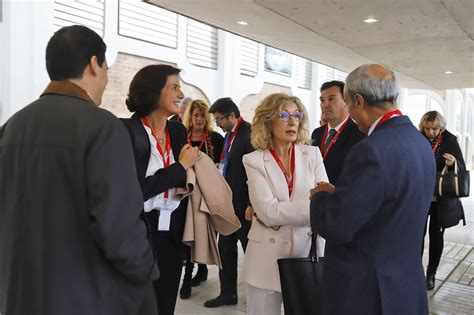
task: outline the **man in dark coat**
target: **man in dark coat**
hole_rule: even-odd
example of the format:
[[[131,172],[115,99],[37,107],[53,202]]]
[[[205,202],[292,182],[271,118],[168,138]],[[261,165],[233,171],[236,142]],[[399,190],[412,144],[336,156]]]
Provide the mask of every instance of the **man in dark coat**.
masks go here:
[[[395,108],[398,95],[398,86],[393,72],[381,65],[363,65],[350,73],[346,80],[344,95],[351,116],[357,123],[361,131],[369,135],[353,147],[347,156],[343,172],[335,188],[329,183],[320,183],[312,190],[311,211],[311,224],[314,230],[326,239],[325,266],[319,298],[322,308],[322,314],[428,314],[424,273],[420,252],[426,218],[432,197],[435,178],[435,163],[430,146],[408,118]]]
[[[225,140],[219,168],[231,188],[233,195],[233,204],[235,212],[241,223],[242,227],[236,232],[227,236],[220,235],[218,245],[223,267],[219,272],[219,277],[221,285],[221,291],[218,297],[205,302],[204,306],[209,308],[218,307],[224,305],[232,305],[237,304],[237,263],[238,253],[237,244],[239,240],[245,252],[248,241],[247,237],[251,223],[245,219],[245,210],[250,203],[248,194],[247,177],[242,160],[242,156],[254,150],[250,141],[251,125],[242,119],[238,106],[228,97],[219,99],[210,107],[209,112],[213,114],[214,120],[221,129],[226,132]]]
[[[30,104],[10,118],[0,131],[0,313],[7,315],[34,314],[38,315],[131,314],[156,314],[156,305],[150,280],[158,276],[145,224],[139,217],[143,207],[143,201],[135,170],[133,154],[128,134],[122,123],[111,113],[98,108],[107,82],[106,45],[96,33],[84,26],[72,26],[59,29],[50,40],[46,50],[46,63],[51,82],[39,99]]]
[[[345,159],[351,147],[366,136],[358,130],[357,126],[349,116],[347,106],[343,98],[344,82],[340,81],[330,81],[323,84],[320,89],[320,104],[322,112],[322,119],[326,121],[326,124],[314,130],[312,134],[312,144],[320,148],[328,178],[330,183],[335,184],[339,178],[343,168]]]

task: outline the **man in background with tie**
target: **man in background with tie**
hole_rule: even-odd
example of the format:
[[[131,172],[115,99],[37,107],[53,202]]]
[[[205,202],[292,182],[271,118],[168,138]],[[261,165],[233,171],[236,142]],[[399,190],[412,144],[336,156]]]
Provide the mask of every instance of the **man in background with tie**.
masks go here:
[[[242,119],[238,106],[228,97],[219,99],[210,107],[209,111],[214,117],[216,123],[226,134],[224,145],[219,165],[219,169],[229,185],[233,194],[233,204],[234,210],[241,223],[242,227],[236,232],[227,236],[220,235],[218,245],[223,267],[219,272],[219,277],[221,285],[221,291],[219,296],[215,298],[205,302],[204,306],[211,308],[218,307],[224,305],[233,305],[237,304],[237,242],[240,241],[244,252],[248,241],[247,237],[251,223],[245,219],[245,210],[250,203],[248,194],[247,177],[242,160],[242,156],[254,150],[250,141],[251,124]]]
[[[315,129],[312,134],[312,144],[320,148],[326,170],[330,183],[335,184],[337,181],[342,171],[345,158],[351,147],[365,137],[360,131],[348,114],[348,109],[343,97],[344,82],[340,81],[331,81],[323,84],[320,89],[321,94],[320,99],[320,104],[322,112],[322,119],[326,120],[328,124]]]

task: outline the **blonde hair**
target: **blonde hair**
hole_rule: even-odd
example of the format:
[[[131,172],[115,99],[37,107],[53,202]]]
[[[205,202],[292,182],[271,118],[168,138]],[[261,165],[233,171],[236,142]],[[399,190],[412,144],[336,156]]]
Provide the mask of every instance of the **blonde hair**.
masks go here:
[[[435,126],[439,127],[441,133],[445,130],[446,126],[446,121],[444,117],[439,112],[435,111],[429,111],[424,114],[421,119],[419,125],[419,131],[424,132],[425,127],[428,122],[432,122]]]
[[[204,130],[211,132],[213,131],[211,117],[208,111],[209,109],[207,104],[202,100],[196,99],[191,102],[187,107],[185,112],[183,116],[183,123],[186,129],[189,131],[192,129],[192,114],[195,108],[196,109],[197,109],[203,113],[205,117],[206,123],[204,129]]]
[[[309,132],[307,128],[308,118],[306,109],[298,97],[292,96],[282,93],[276,93],[268,96],[259,104],[255,110],[255,113],[252,124],[251,143],[255,149],[266,149],[270,148],[272,144],[271,125],[271,119],[276,118],[286,104],[291,102],[296,104],[298,111],[303,113],[303,117],[299,122],[296,143],[302,143],[306,144],[309,143]]]

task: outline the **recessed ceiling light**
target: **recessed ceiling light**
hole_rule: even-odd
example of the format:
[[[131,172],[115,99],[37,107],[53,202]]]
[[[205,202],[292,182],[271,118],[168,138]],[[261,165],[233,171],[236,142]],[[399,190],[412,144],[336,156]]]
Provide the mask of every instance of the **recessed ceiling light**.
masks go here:
[[[370,17],[371,18],[368,18],[364,20],[363,21],[363,22],[368,23],[374,23],[379,21],[378,19]]]
[[[445,71],[445,74],[452,74],[454,72],[450,71]]]
[[[247,25],[249,24],[245,21],[238,21],[237,23],[241,25]]]

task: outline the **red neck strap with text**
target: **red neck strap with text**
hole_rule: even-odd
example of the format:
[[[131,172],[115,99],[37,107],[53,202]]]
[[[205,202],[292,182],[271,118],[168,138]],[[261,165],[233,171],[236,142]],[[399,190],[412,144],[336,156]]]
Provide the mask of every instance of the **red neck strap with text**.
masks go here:
[[[141,120],[143,124],[149,128],[150,128],[152,136],[155,138],[156,142],[156,146],[161,157],[162,157],[164,165],[164,169],[170,165],[171,155],[171,151],[170,136],[169,131],[166,127],[165,129],[166,133],[165,152],[163,152],[163,151],[154,132],[152,127],[148,120],[144,117],[142,117]],[[167,199],[169,195],[169,193],[167,189],[164,193],[164,198]],[[166,152],[167,156],[164,156]]]
[[[441,131],[438,137],[437,141],[433,147],[432,150],[432,151],[434,154],[436,150],[440,143],[442,136],[442,134]]]
[[[283,165],[281,161],[273,148],[270,148],[269,150],[280,168],[283,173],[288,185],[289,197],[291,197],[293,191],[294,181],[295,160],[295,145],[296,144],[292,143],[291,148],[291,155],[290,170],[290,174],[291,180],[289,180],[288,176],[287,176]]]
[[[391,111],[383,115],[379,122],[376,125],[374,129],[376,128],[384,122],[391,118],[393,116],[401,116],[402,114],[402,112],[401,111],[397,109],[398,110]]]
[[[243,122],[244,121],[242,117],[240,117],[234,131],[231,135],[227,145],[222,151],[220,160],[223,161],[225,156],[230,150],[232,146],[235,136],[240,126]]]
[[[198,148],[200,151],[202,147],[206,140],[208,136],[208,131],[207,129],[203,137],[203,138],[200,143],[198,147]],[[190,140],[191,134],[191,132],[189,132],[188,135],[188,143],[191,147],[192,146],[191,139]]]
[[[350,118],[349,116],[348,116],[343,124],[339,129],[331,140],[327,148],[325,148],[325,144],[328,134],[329,127],[329,123],[326,124],[326,126],[321,145],[320,149],[322,156],[323,154],[323,159],[325,158],[333,144],[335,143],[347,124]]]

